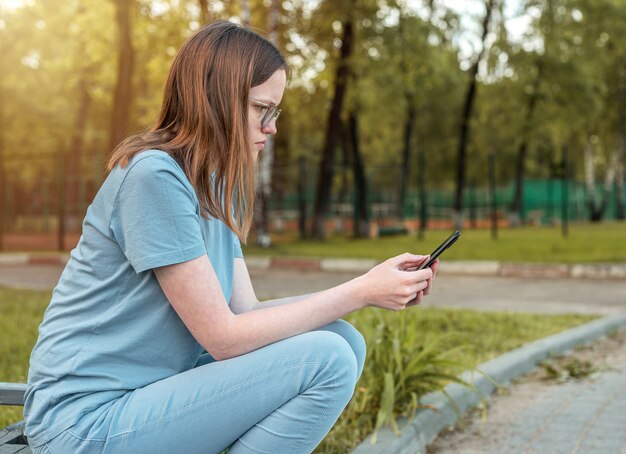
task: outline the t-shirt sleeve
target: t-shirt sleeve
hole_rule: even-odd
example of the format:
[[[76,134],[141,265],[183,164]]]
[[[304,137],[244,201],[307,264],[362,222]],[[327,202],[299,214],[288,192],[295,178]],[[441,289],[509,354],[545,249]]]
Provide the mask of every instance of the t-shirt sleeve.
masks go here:
[[[233,233],[235,232],[231,232],[234,238],[233,242],[233,246],[234,258],[243,258],[243,254],[241,244],[239,238]]]
[[[114,236],[131,265],[137,273],[154,268],[187,261],[207,254],[202,234],[197,199],[189,182],[174,162],[168,162],[168,158],[156,157],[148,157],[133,163],[119,189],[112,214],[110,226]]]

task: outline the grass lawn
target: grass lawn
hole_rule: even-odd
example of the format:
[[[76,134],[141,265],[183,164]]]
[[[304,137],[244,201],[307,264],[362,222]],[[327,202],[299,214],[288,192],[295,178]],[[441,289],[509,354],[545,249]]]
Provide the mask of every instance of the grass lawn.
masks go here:
[[[331,433],[320,447],[317,452],[345,452],[370,433],[374,426],[379,404],[383,374],[393,368],[396,375],[408,376],[415,371],[407,370],[415,365],[401,362],[390,364],[388,359],[393,351],[401,358],[408,360],[435,344],[438,351],[451,353],[446,357],[458,367],[448,372],[459,372],[533,340],[547,336],[588,321],[594,317],[573,315],[538,315],[503,313],[485,313],[467,310],[453,310],[416,308],[398,313],[372,309],[359,312],[347,318],[364,333],[368,343],[368,358],[364,373],[352,402]],[[25,382],[27,375],[29,355],[37,336],[37,328],[50,297],[50,292],[15,290],[0,287],[0,381],[12,381]],[[22,419],[22,407],[0,407],[0,428]],[[406,402],[397,401],[394,412],[401,413],[406,407]]]
[[[493,260],[511,262],[550,263],[589,263],[626,262],[626,248],[617,246],[623,243],[626,232],[626,224],[615,222],[606,222],[598,224],[575,224],[570,226],[568,238],[563,238],[560,227],[525,227],[514,229],[502,229],[498,231],[498,239],[492,240],[490,230],[464,230],[459,241],[442,256],[442,260]],[[422,241],[415,234],[374,239],[355,239],[333,236],[324,241],[300,240],[294,235],[273,235],[274,244],[268,249],[253,246],[253,238],[244,249],[245,255],[370,258],[382,260],[406,252],[428,254],[452,232],[447,231],[429,230]]]
[[[26,382],[27,377],[30,352],[37,338],[37,329],[51,296],[51,291],[34,291],[9,289],[0,287],[0,381],[11,382]],[[0,407],[0,428],[22,419],[22,407]]]

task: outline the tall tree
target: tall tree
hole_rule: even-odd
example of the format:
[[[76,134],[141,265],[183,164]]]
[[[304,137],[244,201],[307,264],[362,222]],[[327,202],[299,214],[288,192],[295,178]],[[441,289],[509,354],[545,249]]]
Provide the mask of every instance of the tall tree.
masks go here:
[[[88,54],[85,33],[79,33],[77,37],[76,52],[76,60],[82,63],[77,69],[78,78],[75,89],[78,101],[74,121],[65,168],[65,202],[71,208],[68,213],[70,222],[70,228],[77,228],[79,220],[83,215],[79,210],[79,201],[82,171],[82,159],[88,120],[90,112],[92,100],[89,86],[91,75],[93,71],[93,64],[90,60],[83,57]],[[76,15],[78,24],[86,12],[85,5],[79,4]]]
[[[477,83],[477,77],[479,65],[486,48],[486,40],[493,11],[497,0],[486,0],[486,13],[482,22],[482,28],[481,47],[469,71],[469,84],[466,93],[460,120],[458,148],[456,168],[456,184],[454,204],[453,219],[456,230],[463,228],[463,194],[465,185],[466,173],[466,157],[470,134],[470,122],[476,95]]]
[[[203,25],[209,23],[211,19],[211,17],[209,9],[209,4],[208,0],[198,0],[199,4],[201,25],[202,24]]]
[[[354,39],[352,19],[349,14],[342,24],[342,32],[340,56],[337,64],[335,76],[335,88],[327,120],[325,138],[318,172],[312,229],[312,236],[316,239],[324,239],[325,235],[324,226],[325,217],[329,207],[334,173],[335,149],[341,134],[341,117],[350,69],[349,63],[353,48],[353,39]]]
[[[515,181],[515,190],[510,210],[510,222],[513,227],[519,225],[522,219],[522,210],[524,183],[526,168],[526,163],[530,138],[533,127],[533,121],[535,109],[539,96],[539,92],[542,75],[542,58],[537,54],[535,66],[536,74],[527,98],[526,112],[523,122],[521,138],[517,153]]]
[[[5,165],[5,126],[0,127],[0,251],[4,250],[5,217],[5,213],[7,209],[7,202],[6,197],[7,187]],[[5,125],[5,109],[6,103],[5,94],[4,79],[0,79],[0,125]],[[8,41],[4,35],[6,34],[5,29],[0,29],[0,53],[4,56],[8,46]],[[0,61],[0,72],[4,74],[6,69],[4,63],[5,59],[3,57]],[[0,7],[0,13],[2,13],[2,7]]]
[[[128,130],[133,91],[132,86],[132,80],[135,56],[131,35],[131,19],[132,7],[135,2],[124,0],[114,0],[116,9],[116,20],[119,34],[118,47],[118,58],[117,77],[113,101],[111,116],[109,136],[109,150],[113,149],[127,134]]]
[[[585,148],[584,157],[585,173],[587,190],[589,213],[589,220],[592,222],[599,222],[604,215],[608,204],[610,194],[615,176],[617,153],[614,152],[611,159],[612,161],[607,167],[604,182],[599,199],[596,195],[594,152],[594,145],[590,139]]]
[[[620,82],[619,87],[618,107],[619,111],[618,118],[618,126],[616,144],[616,150],[618,158],[618,166],[616,170],[616,218],[619,220],[624,220],[626,216],[625,210],[624,191],[624,184],[625,172],[624,172],[626,157],[626,53],[624,53],[620,70],[619,71],[619,78]]]
[[[263,247],[269,247],[272,243],[269,228],[269,202],[272,190],[272,173],[274,161],[274,155],[275,141],[273,135],[268,135],[265,147],[258,160],[257,174],[256,183],[257,181],[255,208],[255,240],[257,244]],[[269,40],[277,47],[279,47],[279,38],[278,28],[280,17],[280,2],[277,0],[272,0],[270,6],[268,17]]]
[[[416,116],[415,93],[416,81],[412,76],[408,59],[412,57],[407,55],[406,50],[407,46],[402,46],[400,65],[400,72],[403,78],[404,92],[404,96],[406,104],[406,111],[404,125],[402,151],[402,158],[400,168],[400,174],[397,205],[396,209],[399,220],[404,220],[404,209],[406,198],[409,171],[410,167],[410,154],[412,146]],[[399,32],[403,42],[406,40],[404,32],[406,19],[402,8],[399,23]]]
[[[418,95],[425,96],[419,90],[427,84],[432,75],[431,50],[428,41],[429,37],[437,35],[432,23],[437,8],[434,0],[429,0],[427,4],[428,16],[424,19],[417,19],[405,1],[400,6],[400,14],[398,26],[398,34],[400,38],[400,59],[398,63],[400,71],[405,108],[402,137],[402,149],[399,173],[400,174],[398,190],[397,211],[400,220],[404,220],[404,208],[409,185],[410,164],[412,151],[416,149],[416,127],[418,111]]]
[[[247,27],[251,25],[251,11],[250,7],[249,0],[240,0],[240,15],[241,23],[242,25]]]
[[[81,167],[88,118],[91,105],[91,96],[87,84],[87,76],[83,75],[78,85],[78,96],[79,102],[69,147],[68,157],[65,167],[65,180],[66,202],[72,209],[68,214],[72,216],[71,227],[75,227],[73,224],[78,221],[78,218],[82,217],[83,213],[78,212],[80,179],[82,174]]]
[[[7,206],[6,194],[7,190],[5,167],[4,159],[5,151],[4,128],[0,128],[0,251],[4,250],[5,217],[5,213]],[[4,88],[2,83],[0,80],[0,124],[4,124],[4,108],[5,104],[4,99]]]
[[[368,201],[367,193],[368,189],[364,163],[359,140],[359,124],[357,111],[353,108],[349,113],[346,127],[347,131],[346,135],[347,139],[346,149],[350,151],[354,178],[353,226],[353,235],[357,238],[364,238],[369,236],[369,224]]]

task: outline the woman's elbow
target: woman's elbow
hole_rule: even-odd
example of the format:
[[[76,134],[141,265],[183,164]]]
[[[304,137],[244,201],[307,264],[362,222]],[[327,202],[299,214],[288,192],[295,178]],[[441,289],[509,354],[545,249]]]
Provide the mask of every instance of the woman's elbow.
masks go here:
[[[227,327],[223,327],[214,331],[211,336],[208,336],[200,342],[207,352],[218,361],[229,359],[240,355],[244,352],[241,350],[242,344],[241,340],[235,334],[237,330]]]

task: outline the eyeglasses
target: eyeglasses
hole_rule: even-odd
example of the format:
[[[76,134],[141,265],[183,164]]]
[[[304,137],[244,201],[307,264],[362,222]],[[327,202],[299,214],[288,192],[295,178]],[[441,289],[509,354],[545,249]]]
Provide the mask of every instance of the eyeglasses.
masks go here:
[[[272,120],[277,119],[282,111],[278,106],[272,104],[268,104],[250,97],[250,101],[258,108],[261,115],[261,128],[264,128],[268,126]]]

